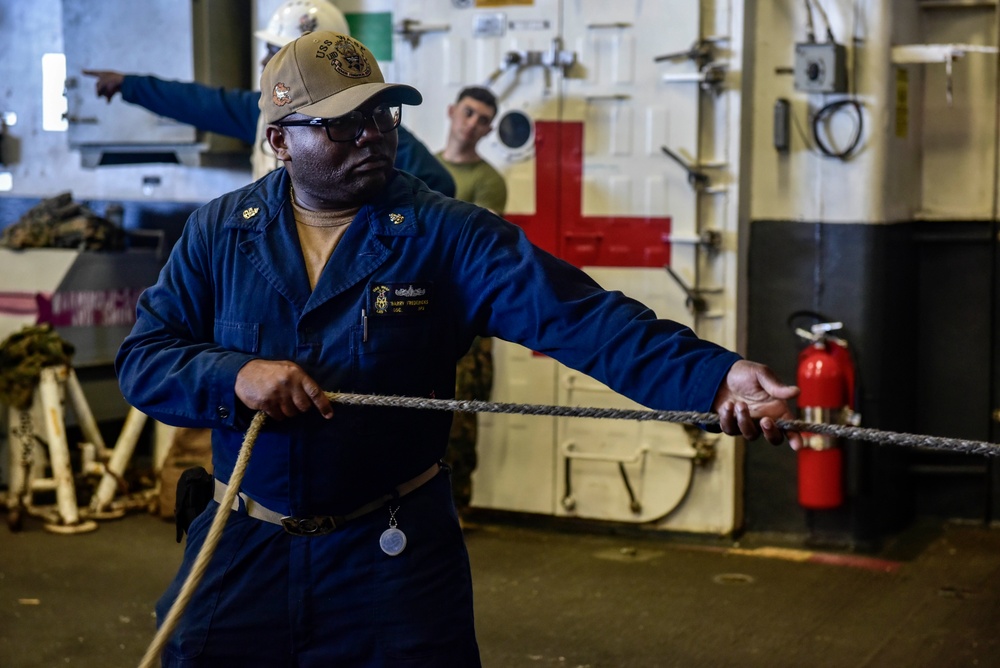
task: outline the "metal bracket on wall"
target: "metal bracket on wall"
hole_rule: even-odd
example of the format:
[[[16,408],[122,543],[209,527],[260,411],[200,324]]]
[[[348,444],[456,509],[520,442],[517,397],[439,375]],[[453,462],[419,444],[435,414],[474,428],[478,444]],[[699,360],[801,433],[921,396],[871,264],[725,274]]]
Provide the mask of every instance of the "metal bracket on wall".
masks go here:
[[[716,45],[729,40],[728,36],[712,36],[697,39],[688,50],[670,53],[654,57],[654,62],[677,61],[691,60],[696,64],[699,70],[701,70],[710,63],[716,60]]]
[[[967,44],[911,44],[893,46],[891,52],[892,63],[896,65],[938,63],[945,64],[946,80],[946,99],[949,107],[953,104],[952,63],[970,53],[996,54],[1000,51],[997,47]]]
[[[700,38],[688,50],[670,53],[654,57],[654,62],[673,62],[690,60],[696,64],[698,70],[696,73],[662,74],[661,81],[668,83],[698,83],[702,89],[718,94],[725,81],[728,67],[723,63],[715,62],[717,57],[717,50],[716,45],[721,42],[726,42],[730,38],[723,36]]]
[[[713,64],[696,73],[665,74],[661,76],[661,80],[666,83],[698,83],[703,90],[709,90],[716,94],[720,92],[723,83],[724,83],[727,71],[727,67],[722,64]]]
[[[723,288],[697,288],[689,286],[668,264],[665,269],[670,276],[684,292],[686,296],[685,304],[688,309],[693,315],[697,315],[705,317],[715,317],[722,314],[712,314],[708,312],[709,307],[708,302],[703,295],[720,294],[723,292]]]
[[[416,49],[422,36],[428,33],[441,32],[450,32],[450,24],[432,25],[422,25],[421,21],[412,19],[402,19],[394,28],[394,32],[409,42],[412,48]]]
[[[490,88],[505,72],[513,70],[516,77],[523,69],[536,66],[542,67],[545,80],[545,90],[547,94],[551,87],[551,71],[558,68],[564,76],[568,76],[570,69],[577,63],[577,56],[575,52],[564,50],[562,39],[556,36],[552,41],[547,51],[535,50],[509,51],[504,55],[503,62],[487,79],[485,85]]]
[[[638,500],[624,464],[641,464],[649,452],[648,446],[643,445],[638,447],[632,455],[624,456],[607,454],[583,452],[576,449],[575,443],[569,442],[561,447],[564,460],[564,480],[565,488],[563,498],[561,502],[565,510],[572,512],[576,506],[576,500],[572,493],[572,481],[571,464],[573,459],[612,463],[616,464],[629,499],[629,508],[632,513],[642,513],[642,503]]]
[[[706,466],[716,459],[717,453],[717,445],[721,437],[720,435],[711,435],[698,426],[686,424],[683,426],[690,445],[694,451],[694,455],[692,459],[695,466],[702,467]],[[669,455],[670,453],[662,452],[658,454]]]
[[[699,163],[695,164],[687,161],[677,153],[666,146],[661,146],[661,151],[673,160],[687,172],[688,181],[695,190],[699,192],[712,193],[719,193],[726,192],[727,188],[723,186],[719,186],[715,187],[711,186],[711,178],[702,170],[707,169],[715,169],[724,167],[728,164],[723,162],[713,163]]]
[[[673,235],[664,235],[663,240],[666,243],[688,245],[695,245],[703,250],[711,252],[716,252],[722,247],[722,235],[720,231],[716,230],[704,230],[697,236],[685,237]]]

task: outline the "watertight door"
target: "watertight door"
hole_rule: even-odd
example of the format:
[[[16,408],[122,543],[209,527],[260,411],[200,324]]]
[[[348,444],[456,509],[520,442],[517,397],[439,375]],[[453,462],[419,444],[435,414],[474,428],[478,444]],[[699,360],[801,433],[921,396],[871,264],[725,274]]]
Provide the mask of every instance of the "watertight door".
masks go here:
[[[689,286],[697,284],[698,250],[694,245],[672,242],[698,236],[698,196],[683,165],[664,151],[663,147],[693,166],[699,162],[699,112],[705,93],[697,81],[700,65],[692,58],[657,59],[658,55],[688,52],[701,36],[699,3],[673,0],[652,3],[639,0],[487,0],[444,2],[401,0],[394,4],[394,75],[418,87],[425,99],[403,119],[434,151],[443,148],[447,130],[446,108],[465,84],[487,85],[500,97],[500,111],[494,131],[480,143],[480,154],[505,174],[510,192],[505,218],[523,227],[534,243],[584,269],[607,288],[620,290],[650,305],[658,315],[694,325],[683,288],[665,271],[667,266]],[[736,487],[731,466],[695,467],[692,443],[682,426],[568,418],[480,415],[479,467],[474,477],[473,506],[631,522],[654,522],[667,528],[720,532],[731,528],[732,514],[718,500],[718,490]],[[496,342],[493,399],[497,401],[631,407],[636,405],[591,379],[519,346]],[[682,511],[692,484],[702,485],[722,510]]]

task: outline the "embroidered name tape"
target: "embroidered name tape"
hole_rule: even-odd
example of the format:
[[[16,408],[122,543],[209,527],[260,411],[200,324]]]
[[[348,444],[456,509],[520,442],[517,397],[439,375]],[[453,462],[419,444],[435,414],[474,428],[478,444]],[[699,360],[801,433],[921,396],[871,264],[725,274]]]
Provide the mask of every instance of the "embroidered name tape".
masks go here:
[[[378,283],[371,285],[369,299],[369,314],[376,316],[401,315],[412,315],[426,313],[430,311],[432,303],[432,286],[428,283]]]

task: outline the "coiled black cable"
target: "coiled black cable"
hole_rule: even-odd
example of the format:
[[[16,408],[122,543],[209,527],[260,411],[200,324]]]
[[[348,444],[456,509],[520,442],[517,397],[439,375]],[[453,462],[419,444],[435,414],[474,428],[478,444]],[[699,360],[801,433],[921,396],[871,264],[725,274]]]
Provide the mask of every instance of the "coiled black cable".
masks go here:
[[[863,132],[863,109],[861,103],[853,98],[846,98],[831,102],[818,110],[812,118],[812,131],[815,144],[824,155],[841,160],[848,160],[860,144]],[[854,135],[846,148],[838,151],[827,144],[822,137],[820,131],[820,125],[826,121],[844,107],[853,107],[857,116],[857,123]]]

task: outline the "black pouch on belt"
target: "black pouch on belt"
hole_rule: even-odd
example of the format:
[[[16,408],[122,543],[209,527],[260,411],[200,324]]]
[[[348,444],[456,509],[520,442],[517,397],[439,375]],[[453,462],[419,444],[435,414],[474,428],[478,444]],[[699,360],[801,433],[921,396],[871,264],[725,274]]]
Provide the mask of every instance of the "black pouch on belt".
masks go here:
[[[183,536],[195,518],[204,511],[214,494],[214,478],[201,466],[187,469],[182,473],[178,480],[175,505],[176,539],[179,544]]]

